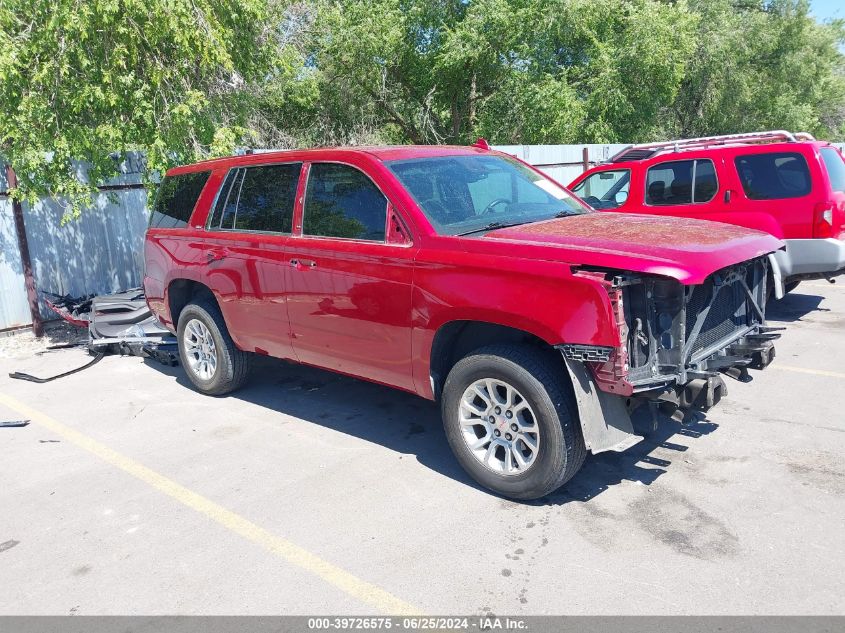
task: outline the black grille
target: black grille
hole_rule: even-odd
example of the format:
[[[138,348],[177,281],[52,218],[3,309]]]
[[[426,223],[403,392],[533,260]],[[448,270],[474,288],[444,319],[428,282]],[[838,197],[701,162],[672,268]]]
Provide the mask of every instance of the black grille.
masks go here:
[[[707,305],[715,289],[716,295],[699,334],[691,348],[693,354],[706,348],[736,332],[743,329],[750,324],[747,296],[737,278],[733,283],[716,286],[711,278],[706,283],[696,287],[687,303],[687,336],[691,335],[699,314]]]

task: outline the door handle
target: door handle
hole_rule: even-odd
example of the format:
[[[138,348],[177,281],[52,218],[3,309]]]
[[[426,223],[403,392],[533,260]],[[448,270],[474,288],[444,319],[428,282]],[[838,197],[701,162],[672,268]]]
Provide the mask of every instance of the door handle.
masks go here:
[[[303,270],[314,269],[317,265],[316,261],[312,260],[291,259],[289,263],[294,268],[298,270]]]
[[[207,261],[210,263],[215,261],[219,261],[225,259],[228,253],[225,249],[211,249],[206,254]]]

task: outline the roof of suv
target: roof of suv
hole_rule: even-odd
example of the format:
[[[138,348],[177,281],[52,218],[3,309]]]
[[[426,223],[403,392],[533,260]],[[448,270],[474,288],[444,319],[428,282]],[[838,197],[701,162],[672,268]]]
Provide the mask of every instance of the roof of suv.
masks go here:
[[[168,175],[232,166],[289,159],[308,160],[328,160],[338,153],[351,153],[368,154],[381,161],[411,159],[429,157],[457,155],[490,154],[490,150],[475,146],[425,145],[397,145],[395,146],[371,146],[333,147],[262,152],[217,158],[177,167],[168,171]]]
[[[613,164],[644,161],[659,156],[687,151],[718,150],[723,148],[754,145],[778,145],[800,143],[825,144],[806,132],[792,133],[780,130],[773,131],[694,138],[652,143],[637,144],[628,146],[607,160],[604,164]]]

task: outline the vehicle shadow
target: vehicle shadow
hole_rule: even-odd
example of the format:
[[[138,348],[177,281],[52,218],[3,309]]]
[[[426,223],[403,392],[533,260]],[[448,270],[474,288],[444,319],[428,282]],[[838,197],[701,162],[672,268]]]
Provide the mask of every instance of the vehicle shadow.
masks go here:
[[[717,429],[718,425],[706,419],[705,414],[696,412],[692,420],[686,424],[682,425],[665,416],[659,416],[657,428],[651,431],[651,415],[647,407],[640,407],[632,416],[638,433],[645,437],[642,441],[622,453],[608,452],[588,456],[583,468],[568,484],[544,498],[530,503],[534,505],[563,505],[574,501],[586,502],[612,487],[626,481],[649,486],[671,467],[672,461],[664,456],[666,450],[681,454],[688,450],[690,441],[711,433]],[[663,457],[651,455],[660,448]]]
[[[229,396],[383,446],[400,454],[412,455],[424,466],[473,488],[485,491],[464,472],[454,457],[443,432],[438,405],[408,393],[330,372],[266,357],[257,357],[249,384]],[[583,468],[564,488],[540,500],[528,502],[532,505],[564,504],[573,501],[587,501],[625,480],[650,485],[670,466],[671,460],[650,455],[657,449],[666,449],[683,453],[689,446],[668,441],[674,437],[681,441],[693,440],[714,431],[718,426],[699,415],[685,427],[662,416],[655,431],[650,431],[644,440],[625,452],[589,455]],[[169,367],[145,358],[146,365],[171,377],[187,389],[192,389],[181,366]],[[638,427],[651,427],[651,417],[644,406],[633,414]]]
[[[787,323],[791,322],[800,321],[803,317],[812,312],[821,311],[829,311],[829,309],[819,307],[824,298],[823,296],[810,294],[808,289],[807,295],[802,292],[803,289],[800,287],[779,300],[774,300],[767,304],[766,311],[766,317],[768,321],[775,322],[783,322]]]

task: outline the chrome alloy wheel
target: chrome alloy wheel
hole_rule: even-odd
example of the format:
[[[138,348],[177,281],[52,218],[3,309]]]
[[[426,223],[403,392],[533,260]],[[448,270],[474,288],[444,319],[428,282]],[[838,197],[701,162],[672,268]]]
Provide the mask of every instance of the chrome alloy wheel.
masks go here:
[[[497,379],[485,378],[474,381],[464,392],[459,405],[459,420],[461,427],[461,435],[475,458],[485,466],[498,474],[508,476],[522,474],[535,462],[540,446],[540,431],[536,416],[528,402],[512,385]]]
[[[191,319],[186,325],[183,336],[183,340],[187,363],[191,371],[202,380],[207,381],[213,377],[217,366],[217,350],[211,332],[203,322],[197,319]]]

